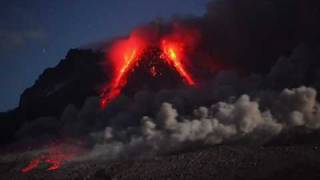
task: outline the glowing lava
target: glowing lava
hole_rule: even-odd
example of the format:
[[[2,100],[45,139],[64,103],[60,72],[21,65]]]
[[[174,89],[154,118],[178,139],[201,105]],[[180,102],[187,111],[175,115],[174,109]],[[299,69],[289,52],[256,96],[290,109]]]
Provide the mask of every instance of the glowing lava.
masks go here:
[[[46,153],[41,154],[29,162],[31,163],[28,164],[23,168],[21,170],[22,173],[27,173],[35,169],[43,167],[46,168],[47,171],[51,171],[59,169],[63,164],[66,161],[72,160],[72,159],[81,154],[84,153],[84,149],[81,148],[76,146],[58,145],[51,145],[48,149]]]
[[[155,66],[152,66],[150,69],[150,74],[154,77],[156,77],[158,74]]]
[[[162,40],[161,44],[161,48],[163,52],[164,56],[164,58],[167,62],[169,64],[173,66],[180,75],[187,83],[187,84],[192,86],[196,84],[195,83],[193,79],[189,73],[188,73],[184,67],[183,62],[183,47],[180,43],[176,42],[171,42],[167,40]]]
[[[104,108],[111,101],[115,98],[120,95],[121,89],[126,85],[127,81],[127,77],[130,70],[133,70],[134,65],[138,61],[144,50],[146,46],[144,40],[136,34],[134,33],[127,39],[118,41],[112,48],[109,56],[112,61],[113,65],[113,70],[114,70],[112,79],[110,84],[106,88],[103,93],[101,103],[101,107]]]
[[[21,170],[22,173],[26,173],[38,167],[39,166],[41,161],[39,160],[41,159],[33,159],[27,166],[22,169]]]

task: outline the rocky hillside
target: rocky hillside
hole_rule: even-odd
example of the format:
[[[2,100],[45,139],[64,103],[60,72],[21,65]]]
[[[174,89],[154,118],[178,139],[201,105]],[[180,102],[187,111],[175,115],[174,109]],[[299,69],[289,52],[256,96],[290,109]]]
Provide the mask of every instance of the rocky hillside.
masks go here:
[[[59,64],[55,67],[46,69],[39,77],[31,87],[26,89],[22,94],[20,98],[20,102],[18,107],[10,112],[0,113],[1,131],[1,142],[7,142],[11,140],[14,132],[23,122],[30,121],[40,117],[52,116],[59,117],[65,107],[69,104],[74,104],[81,107],[85,99],[89,96],[97,96],[99,93],[99,88],[101,84],[106,82],[106,74],[101,67],[104,59],[104,54],[90,50],[85,50],[71,49],[68,53],[65,58],[61,60]]]

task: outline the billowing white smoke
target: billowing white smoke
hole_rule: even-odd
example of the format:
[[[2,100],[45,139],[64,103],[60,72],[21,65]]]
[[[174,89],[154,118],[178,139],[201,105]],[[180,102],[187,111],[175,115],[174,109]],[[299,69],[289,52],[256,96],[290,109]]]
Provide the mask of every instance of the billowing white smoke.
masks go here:
[[[273,106],[273,110],[276,116],[280,121],[292,126],[305,126],[309,128],[315,129],[320,127],[320,117],[319,104],[316,99],[317,94],[316,90],[310,88],[302,87],[297,89],[292,90],[286,89],[282,92],[277,100],[276,99]]]
[[[285,89],[279,94],[271,97],[270,107],[261,108],[259,99],[252,99],[247,95],[242,95],[238,99],[227,102],[219,102],[214,104],[209,107],[200,107],[194,110],[192,115],[188,116],[180,116],[176,109],[169,103],[163,103],[155,117],[151,117],[145,116],[141,118],[141,126],[133,128],[131,127],[121,131],[114,130],[112,127],[106,127],[103,136],[103,141],[95,146],[92,155],[105,155],[106,158],[122,156],[145,156],[151,153],[161,153],[179,149],[183,147],[203,145],[213,145],[228,142],[234,142],[243,140],[264,142],[268,139],[278,134],[283,130],[298,126],[315,129],[320,127],[320,113],[319,104],[316,100],[317,91],[312,88],[301,87],[296,89]]]

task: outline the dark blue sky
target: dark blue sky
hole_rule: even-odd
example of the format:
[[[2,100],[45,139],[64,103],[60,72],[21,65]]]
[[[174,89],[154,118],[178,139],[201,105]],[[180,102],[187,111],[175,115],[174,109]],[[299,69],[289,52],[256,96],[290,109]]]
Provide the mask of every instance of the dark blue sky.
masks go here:
[[[205,6],[208,0],[104,0],[41,0],[4,0],[0,8],[0,91],[0,111],[4,111],[15,107],[18,103],[20,95],[25,88],[30,87],[45,68],[55,66],[65,55],[70,48],[78,47],[120,35],[126,34],[133,28],[139,25],[150,21],[158,17],[166,19],[176,15],[194,15],[198,16],[204,14],[205,10]]]

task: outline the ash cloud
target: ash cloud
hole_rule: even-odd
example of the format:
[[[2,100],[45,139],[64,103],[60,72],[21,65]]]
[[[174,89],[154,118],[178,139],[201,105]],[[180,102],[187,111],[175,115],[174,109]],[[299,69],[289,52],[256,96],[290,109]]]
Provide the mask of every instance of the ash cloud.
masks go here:
[[[320,15],[319,7],[320,3],[313,1],[285,0],[280,2],[275,0],[268,0],[256,1],[252,0],[246,1],[228,0],[226,1],[212,1],[208,6],[208,10],[205,17],[195,21],[186,20],[186,25],[194,26],[201,30],[201,34],[204,38],[202,44],[204,49],[217,61],[221,63],[227,63],[236,68],[242,67],[245,72],[267,73],[280,56],[288,56],[292,50],[303,43],[313,47],[318,47],[320,35],[319,31],[320,27],[319,21],[317,20]]]
[[[157,153],[164,153],[177,150],[185,149],[191,146],[210,145],[215,145],[225,143],[252,143],[260,146],[281,132],[296,127],[301,127],[309,129],[318,129],[320,126],[320,115],[319,102],[316,101],[316,90],[304,86],[294,89],[286,89],[272,97],[272,106],[262,110],[260,101],[247,95],[242,95],[236,99],[232,99],[228,102],[223,101],[215,103],[209,106],[202,106],[193,110],[193,113],[188,115],[180,114],[172,104],[166,102],[162,103],[158,111],[153,117],[145,116],[141,118],[140,125],[136,127],[130,127],[120,131],[107,126],[102,134],[94,136],[98,139],[100,138],[101,143],[96,144],[92,152],[92,156],[102,155],[102,157],[110,158],[115,157],[137,157],[141,156],[143,157]]]

